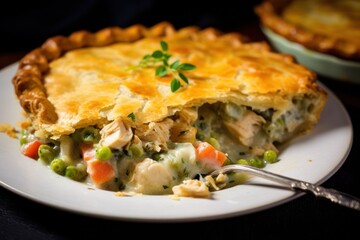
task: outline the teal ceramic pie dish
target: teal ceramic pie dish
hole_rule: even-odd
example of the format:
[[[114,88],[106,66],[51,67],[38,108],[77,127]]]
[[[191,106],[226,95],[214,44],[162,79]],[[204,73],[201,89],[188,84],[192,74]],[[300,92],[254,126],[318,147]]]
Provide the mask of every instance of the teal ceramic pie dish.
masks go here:
[[[308,49],[297,43],[292,42],[281,36],[275,33],[269,29],[263,26],[261,26],[262,31],[268,39],[273,48],[277,51],[283,53],[289,54],[294,56],[298,62],[304,65],[318,74],[327,77],[338,80],[356,83],[360,83],[360,63],[352,61],[344,60],[334,56],[321,53]]]

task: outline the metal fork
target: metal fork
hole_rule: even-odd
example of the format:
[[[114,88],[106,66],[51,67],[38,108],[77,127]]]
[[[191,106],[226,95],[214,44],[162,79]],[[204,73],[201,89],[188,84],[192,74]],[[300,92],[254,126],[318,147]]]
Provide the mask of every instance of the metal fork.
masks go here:
[[[255,176],[263,178],[283,185],[289,188],[294,191],[296,190],[300,190],[305,192],[309,192],[313,194],[317,197],[325,198],[333,202],[349,208],[351,208],[360,211],[360,199],[354,196],[332,189],[325,188],[318,185],[303,181],[291,178],[277,174],[261,169],[253,167],[246,165],[237,165],[226,165],[210,173],[213,178],[221,173],[225,174],[229,172],[245,172]]]

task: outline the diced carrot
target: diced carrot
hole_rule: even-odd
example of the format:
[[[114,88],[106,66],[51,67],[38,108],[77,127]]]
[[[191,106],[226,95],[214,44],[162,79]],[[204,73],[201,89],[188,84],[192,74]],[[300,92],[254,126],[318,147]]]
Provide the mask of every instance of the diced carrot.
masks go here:
[[[98,186],[111,180],[114,179],[115,175],[115,171],[113,167],[110,163],[106,161],[95,160],[91,160],[87,162],[87,171],[93,183],[97,186]]]
[[[226,154],[220,151],[215,149],[212,145],[206,142],[200,142],[196,147],[196,155],[197,159],[205,164],[209,164],[217,166],[222,166],[226,160],[227,157]]]
[[[89,162],[87,161],[92,160],[96,159],[95,150],[93,144],[88,144],[82,143],[80,146],[82,157],[84,161],[85,162]]]
[[[39,155],[38,154],[38,150],[40,146],[43,143],[39,142],[41,141],[35,140],[31,142],[26,144],[23,149],[22,152],[24,155],[33,159],[38,159]]]
[[[94,144],[86,144],[84,143],[80,145],[82,157],[87,166],[87,171],[94,185],[99,186],[115,178],[115,171],[112,165],[107,161],[101,161],[96,158],[95,149],[93,145]]]

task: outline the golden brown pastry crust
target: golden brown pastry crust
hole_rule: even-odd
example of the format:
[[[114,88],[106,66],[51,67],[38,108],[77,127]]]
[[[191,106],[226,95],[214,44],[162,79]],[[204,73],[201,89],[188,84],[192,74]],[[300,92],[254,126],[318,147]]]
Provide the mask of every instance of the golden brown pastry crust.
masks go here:
[[[49,63],[66,52],[78,48],[96,46],[105,46],[117,42],[132,42],[144,37],[151,36],[163,36],[171,33],[175,29],[168,23],[165,22],[148,29],[141,25],[134,25],[125,29],[117,27],[110,27],[94,33],[86,31],[81,31],[75,32],[68,37],[62,36],[56,36],[49,39],[40,47],[29,53],[20,60],[18,70],[13,79],[13,84],[21,105],[27,113],[40,123],[53,123],[57,121],[58,117],[53,105],[48,101],[46,91],[43,85],[43,78],[49,69]]]
[[[321,24],[321,21],[311,23],[313,19],[321,17],[313,15],[315,11],[323,11],[316,5],[326,4],[326,11],[345,11],[337,13],[342,15],[332,17],[349,17],[350,14],[346,14],[345,10],[350,10],[354,13],[357,10],[352,10],[348,5],[342,8],[336,5],[341,3],[341,1],[318,0],[302,1],[297,2],[296,6],[292,5],[291,13],[286,13],[287,7],[291,5],[292,0],[264,0],[262,3],[255,7],[255,11],[259,17],[262,24],[277,33],[292,41],[299,43],[308,48],[316,51],[336,56],[347,60],[360,61],[360,53],[359,22],[359,14],[355,15],[353,21],[347,21],[350,19],[333,19],[329,16],[326,21],[326,26]],[[334,28],[329,31],[325,31],[324,27]],[[332,22],[337,23],[331,27],[327,24]],[[346,32],[351,34],[345,34],[341,36],[340,32]],[[312,11],[307,10],[311,4]]]
[[[105,29],[93,34],[84,31],[75,33],[67,37],[59,37],[51,38],[40,47],[27,55],[20,61],[19,69],[13,80],[16,92],[22,106],[33,120],[35,127],[55,137],[72,133],[75,129],[92,125],[104,125],[118,118],[129,121],[134,126],[163,119],[186,107],[198,106],[204,103],[231,102],[260,109],[276,108],[282,111],[290,108],[293,97],[304,97],[314,99],[314,118],[309,120],[309,129],[318,119],[326,99],[326,94],[316,83],[316,74],[295,62],[291,56],[271,52],[267,43],[244,43],[245,37],[235,33],[224,34],[213,28],[201,30],[196,27],[186,27],[176,31],[171,24],[164,22],[149,28],[138,25],[123,29],[115,27]],[[169,51],[173,58],[196,65],[196,70],[186,72],[190,83],[177,92],[171,93],[169,86],[172,77],[156,77],[153,68],[144,68],[129,72],[128,67],[136,65],[143,56],[160,48],[159,42],[163,38],[169,45]],[[133,112],[136,117],[135,124],[126,116]]]

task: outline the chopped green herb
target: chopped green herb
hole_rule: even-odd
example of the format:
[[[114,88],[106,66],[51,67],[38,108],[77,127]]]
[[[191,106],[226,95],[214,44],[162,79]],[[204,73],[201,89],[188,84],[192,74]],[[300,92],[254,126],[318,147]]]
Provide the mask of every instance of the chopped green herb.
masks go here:
[[[131,113],[126,117],[130,118],[134,123],[136,121],[135,116],[135,114],[133,112]]]

